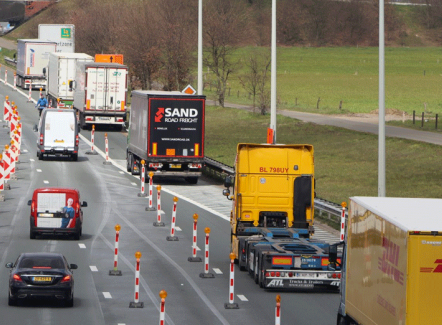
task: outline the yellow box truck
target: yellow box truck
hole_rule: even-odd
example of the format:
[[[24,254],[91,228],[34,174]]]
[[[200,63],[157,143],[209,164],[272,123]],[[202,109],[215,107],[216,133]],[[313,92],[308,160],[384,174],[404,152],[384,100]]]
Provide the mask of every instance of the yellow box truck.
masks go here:
[[[338,312],[337,324],[390,325],[431,325],[442,324],[442,309],[440,305],[442,299],[442,199],[414,198],[357,197],[351,197],[350,201],[341,288],[341,300]],[[337,246],[332,246],[330,260],[334,260]]]

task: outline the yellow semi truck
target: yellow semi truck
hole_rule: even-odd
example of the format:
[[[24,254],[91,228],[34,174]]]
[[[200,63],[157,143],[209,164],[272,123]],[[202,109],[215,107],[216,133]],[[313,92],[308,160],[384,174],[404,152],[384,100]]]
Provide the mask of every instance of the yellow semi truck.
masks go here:
[[[340,280],[340,271],[338,265],[329,263],[329,243],[311,240],[309,236],[313,233],[315,184],[314,173],[314,151],[312,145],[277,145],[240,143],[237,148],[234,177],[226,177],[224,195],[232,200],[231,223],[231,250],[234,254],[241,270],[247,270],[260,286],[266,288],[310,289],[321,288],[339,290]],[[233,193],[229,190],[233,185]]]
[[[338,312],[337,324],[342,325],[354,324],[373,325],[431,325],[442,324],[442,307],[440,309],[442,284],[442,199],[366,197],[351,197],[350,201],[341,290],[341,300]],[[335,260],[336,246],[332,246],[330,259]]]

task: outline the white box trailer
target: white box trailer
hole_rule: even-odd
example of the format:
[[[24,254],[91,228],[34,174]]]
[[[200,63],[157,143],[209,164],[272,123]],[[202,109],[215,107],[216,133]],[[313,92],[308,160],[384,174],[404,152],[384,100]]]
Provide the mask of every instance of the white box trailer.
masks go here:
[[[75,53],[75,25],[71,24],[38,24],[38,38],[41,40],[56,42],[57,44],[57,52],[64,52]]]
[[[74,95],[73,107],[78,113],[81,127],[84,128],[88,125],[91,126],[95,124],[115,125],[124,126],[126,119],[126,104],[127,82],[128,69],[127,66],[115,63],[101,63],[77,62],[77,76],[73,83]]]
[[[442,199],[416,198],[360,197],[351,197],[350,201],[341,288],[341,301],[338,312],[337,324],[396,325],[441,324],[442,316],[441,302],[442,280]]]
[[[25,89],[29,89],[29,84],[33,88],[45,88],[46,84],[46,78],[43,69],[48,67],[49,54],[56,51],[57,46],[55,42],[39,40],[40,39],[18,39],[17,48],[17,85]]]
[[[47,89],[48,101],[51,101],[52,107],[57,107],[57,99],[61,100],[58,106],[71,107],[74,96],[74,91],[69,85],[70,82],[75,80],[76,74],[77,62],[94,62],[94,58],[88,54],[82,53],[72,53],[57,52],[49,54],[49,62],[47,74],[47,82],[48,86]]]

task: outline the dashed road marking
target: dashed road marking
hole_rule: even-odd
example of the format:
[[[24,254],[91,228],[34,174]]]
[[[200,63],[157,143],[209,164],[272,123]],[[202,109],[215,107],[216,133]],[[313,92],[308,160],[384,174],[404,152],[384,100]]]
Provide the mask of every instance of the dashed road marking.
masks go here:
[[[131,182],[132,185],[136,186],[138,185],[134,182]]]
[[[42,170],[40,169],[36,169],[37,172],[42,172]]]
[[[46,184],[49,184],[49,181],[46,180],[42,181]]]
[[[86,247],[86,245],[82,243],[80,243],[78,244],[80,248],[85,249]]]
[[[103,292],[103,296],[107,299],[112,299],[112,297],[110,293],[108,292]]]
[[[94,272],[98,272],[98,268],[95,266],[90,266],[91,271]]]
[[[183,230],[179,227],[177,226],[175,227],[176,231],[181,231]]]
[[[26,149],[22,150],[24,153],[27,153],[28,151],[29,150]]]
[[[223,274],[223,272],[218,268],[213,268],[213,271],[217,274]]]
[[[238,298],[242,301],[248,301],[248,299],[243,295],[237,295]]]
[[[35,160],[31,158],[30,161],[32,162],[36,161]]]
[[[123,171],[119,171],[120,174],[124,174],[124,172]]]

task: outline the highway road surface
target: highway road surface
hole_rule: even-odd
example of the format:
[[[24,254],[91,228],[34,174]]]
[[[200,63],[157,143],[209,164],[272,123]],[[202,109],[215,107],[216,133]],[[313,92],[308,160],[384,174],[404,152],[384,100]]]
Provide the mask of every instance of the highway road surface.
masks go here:
[[[210,181],[201,180],[198,185],[189,185],[179,179],[162,182],[162,216],[166,227],[153,227],[157,211],[145,211],[149,200],[137,196],[140,191],[140,180],[125,171],[126,134],[116,130],[100,130],[95,133],[98,155],[85,155],[90,148],[90,132],[83,130],[78,162],[60,158],[41,161],[36,158],[37,135],[32,129],[39,117],[33,102],[27,101],[27,92],[15,91],[0,81],[0,104],[8,96],[17,105],[23,126],[22,152],[17,172],[18,181],[10,181],[11,189],[4,193],[6,200],[0,203],[0,233],[1,265],[14,261],[20,252],[46,251],[63,253],[70,263],[77,263],[79,268],[74,271],[75,281],[74,308],[68,308],[43,300],[9,308],[7,301],[8,268],[0,267],[0,311],[3,323],[28,324],[159,324],[160,290],[166,290],[166,324],[271,324],[275,322],[275,296],[281,294],[282,324],[335,324],[340,294],[317,292],[283,292],[264,290],[258,287],[247,273],[235,269],[235,300],[240,309],[225,309],[224,304],[228,302],[229,285],[229,252],[230,230],[228,219],[230,203],[221,194],[221,188]],[[87,201],[88,207],[84,209],[83,235],[79,241],[62,237],[40,237],[34,240],[29,240],[29,206],[25,203],[30,199],[34,189],[47,186],[73,187],[80,190],[81,200]],[[211,227],[209,271],[216,277],[209,279],[199,277],[204,271],[204,263],[192,263],[187,260],[192,254],[192,215],[198,212],[198,256],[204,256],[204,227]],[[144,302],[144,308],[128,308],[134,300],[136,251],[142,252],[140,271],[140,302]],[[118,267],[123,276],[110,276],[108,271],[113,269],[115,230],[115,224],[121,224]],[[177,196],[177,241],[167,241],[170,231],[173,196]],[[104,165],[104,132],[108,133],[111,165]],[[8,143],[8,132],[0,121],[0,146]],[[337,237],[318,228],[317,234],[330,241],[336,241]],[[33,98],[37,98],[39,93],[33,92]],[[0,80],[5,76],[0,70]]]

